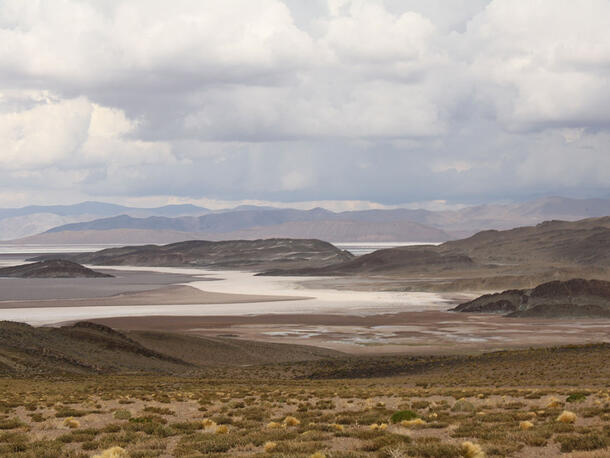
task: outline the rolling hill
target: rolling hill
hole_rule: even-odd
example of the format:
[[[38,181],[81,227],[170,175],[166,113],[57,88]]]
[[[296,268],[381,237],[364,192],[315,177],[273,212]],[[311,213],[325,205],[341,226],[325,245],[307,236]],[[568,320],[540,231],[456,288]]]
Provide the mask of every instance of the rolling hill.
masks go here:
[[[305,346],[244,341],[228,338],[207,338],[157,332],[133,331],[119,332],[103,325],[86,322],[56,328],[34,327],[21,323],[0,321],[0,373],[4,376],[60,375],[65,374],[127,373],[166,374],[193,374],[203,367],[210,365],[231,366],[325,359],[341,356],[340,352]]]
[[[92,253],[61,255],[66,259],[83,264],[98,265],[168,266],[181,267],[194,267],[222,269],[238,269],[257,270],[273,268],[284,268],[310,266],[322,267],[343,262],[353,258],[352,254],[341,250],[329,243],[313,239],[266,239],[253,241],[243,240],[214,242],[210,241],[194,241],[180,242],[163,246],[151,245],[130,246],[106,249]],[[54,254],[32,258],[36,261],[58,257]]]
[[[550,221],[531,226],[502,231],[495,230],[483,231],[465,239],[450,241],[437,246],[429,245],[400,247],[380,250],[334,265],[318,268],[307,268],[287,270],[278,269],[267,271],[261,275],[348,276],[387,275],[412,281],[414,287],[423,285],[416,281],[427,279],[438,288],[449,290],[464,290],[497,289],[522,285],[534,285],[552,280],[564,280],[577,277],[608,279],[610,272],[610,217],[586,219],[574,222],[560,221]]]

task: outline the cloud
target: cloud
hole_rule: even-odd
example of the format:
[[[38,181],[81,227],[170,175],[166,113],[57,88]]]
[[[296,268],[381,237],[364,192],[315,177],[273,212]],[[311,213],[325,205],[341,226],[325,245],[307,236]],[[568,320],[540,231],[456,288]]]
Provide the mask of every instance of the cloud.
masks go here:
[[[578,3],[565,0],[518,3],[503,0],[493,2],[469,23],[464,37],[468,52],[472,53],[472,70],[478,84],[487,89],[482,95],[493,105],[498,119],[507,127],[517,129],[540,129],[549,126],[581,127],[586,126],[607,126],[610,122],[610,91],[608,85],[610,62],[610,39],[605,18],[610,15],[610,2],[594,0]]]
[[[63,0],[35,1],[4,0],[0,8],[0,193],[36,196],[42,191],[52,196],[103,196],[115,199],[145,198],[280,201],[376,201],[391,205],[407,202],[454,202],[525,197],[541,193],[608,194],[610,185],[606,162],[610,119],[610,36],[607,32],[608,1],[544,0],[518,3],[508,0],[415,1],[411,0],[317,0],[305,3],[292,0],[228,0],[221,2],[140,0],[124,1]]]

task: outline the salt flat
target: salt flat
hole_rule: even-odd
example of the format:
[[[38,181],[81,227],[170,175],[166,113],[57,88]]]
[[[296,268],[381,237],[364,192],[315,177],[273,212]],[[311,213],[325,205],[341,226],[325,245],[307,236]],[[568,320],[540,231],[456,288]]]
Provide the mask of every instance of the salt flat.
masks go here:
[[[7,320],[24,321],[30,324],[39,325],[68,321],[115,317],[172,316],[191,316],[285,314],[341,314],[362,316],[410,311],[441,310],[448,308],[451,304],[450,296],[435,293],[342,291],[322,289],[305,289],[294,277],[259,277],[250,272],[218,271],[178,268],[105,266],[103,271],[114,271],[120,278],[120,273],[152,272],[178,276],[192,275],[196,280],[179,284],[196,288],[203,293],[248,296],[252,299],[250,303],[246,297],[236,298],[234,303],[230,300],[224,300],[220,303],[200,303],[184,304],[177,289],[174,298],[161,296],[155,300],[166,300],[166,304],[151,301],[150,304],[134,305],[125,297],[124,304],[115,304],[121,301],[121,297],[113,296],[104,299],[111,305],[104,305],[101,298],[79,301],[83,306],[74,306],[67,301],[63,304],[55,300],[52,307],[45,307],[43,303],[37,303],[35,307],[5,308],[0,310],[0,319]],[[198,276],[207,280],[197,280]]]

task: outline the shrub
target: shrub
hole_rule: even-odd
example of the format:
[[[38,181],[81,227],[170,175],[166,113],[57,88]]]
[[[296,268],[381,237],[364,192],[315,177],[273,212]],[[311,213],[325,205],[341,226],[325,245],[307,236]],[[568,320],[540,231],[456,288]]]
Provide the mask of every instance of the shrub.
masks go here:
[[[471,412],[475,411],[475,406],[470,402],[463,399],[459,399],[461,400],[456,401],[451,410],[455,412]]]
[[[96,455],[92,458],[128,458],[129,455],[127,453],[123,448],[116,446],[114,447],[113,447],[103,451],[100,455]]]
[[[300,420],[292,416],[287,416],[284,420],[284,425],[289,426],[296,426],[300,425]]]
[[[570,452],[574,450],[585,451],[595,450],[604,448],[608,445],[608,441],[600,434],[592,434],[578,435],[573,435],[558,436],[557,440],[561,445],[561,452]]]
[[[588,394],[579,392],[577,393],[573,393],[569,395],[566,399],[566,402],[570,403],[577,402],[581,402],[587,399],[587,395]]]
[[[532,422],[528,421],[521,421],[519,425],[520,429],[523,430],[527,430],[533,427],[534,425]]]
[[[405,420],[412,420],[418,417],[418,415],[414,412],[410,410],[404,410],[396,412],[391,416],[391,422],[394,423],[399,423]]]
[[[373,430],[377,430],[381,431],[386,430],[388,426],[387,423],[383,423],[379,424],[375,423],[370,425],[370,429]]]
[[[13,429],[23,426],[23,424],[19,419],[15,418],[12,418],[8,419],[0,420],[0,430],[4,430]]]
[[[62,407],[57,410],[55,415],[57,418],[68,417],[80,417],[85,415],[88,413],[85,411],[79,410],[71,408],[66,407]]]
[[[404,420],[400,422],[401,425],[405,427],[411,428],[416,427],[422,427],[427,424],[426,421],[423,420],[419,418],[416,418],[412,420]]]
[[[271,421],[265,426],[269,429],[278,429],[282,428],[282,424],[277,422]]]
[[[564,411],[557,417],[556,421],[558,422],[565,423],[574,423],[576,419],[576,415],[572,412],[568,411]]]
[[[462,455],[466,458],[484,458],[485,454],[479,445],[473,443],[469,441],[466,441],[461,444],[461,451]]]
[[[560,400],[554,397],[552,397],[553,398],[550,398],[548,404],[547,402],[546,408],[550,408],[550,409],[554,408],[558,408],[562,406],[563,404]]]
[[[161,415],[175,415],[175,412],[168,408],[148,406],[143,409],[144,413],[145,412],[153,413]]]
[[[277,447],[277,443],[275,442],[269,441],[264,444],[264,448],[265,452],[270,453],[274,451]]]
[[[202,420],[202,425],[204,429],[215,428],[216,426],[216,422],[210,419],[206,419]]]
[[[72,417],[68,417],[64,419],[63,425],[71,429],[75,429],[80,427],[80,423],[75,419]]]
[[[123,409],[119,409],[114,412],[113,416],[115,419],[124,420],[130,419],[132,415],[130,411]]]

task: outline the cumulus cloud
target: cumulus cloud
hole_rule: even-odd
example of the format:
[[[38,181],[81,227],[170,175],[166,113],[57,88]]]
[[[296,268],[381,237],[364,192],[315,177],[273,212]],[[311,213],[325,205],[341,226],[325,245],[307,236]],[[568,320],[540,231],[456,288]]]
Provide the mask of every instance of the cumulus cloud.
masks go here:
[[[606,32],[610,6],[606,0],[545,0],[517,3],[507,0],[416,1],[412,0],[317,0],[305,3],[292,0],[228,0],[220,2],[141,0],[121,1],[65,0],[35,1],[4,0],[0,8],[0,195],[60,195],[70,188],[73,196],[109,196],[115,200],[139,198],[302,201],[343,200],[376,201],[391,205],[403,202],[447,201],[447,205],[461,201],[524,197],[542,193],[587,193],[603,195],[610,191],[610,171],[607,148],[610,122],[610,35]]]

